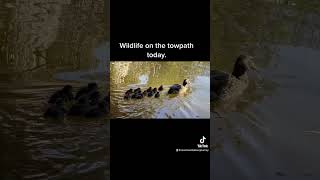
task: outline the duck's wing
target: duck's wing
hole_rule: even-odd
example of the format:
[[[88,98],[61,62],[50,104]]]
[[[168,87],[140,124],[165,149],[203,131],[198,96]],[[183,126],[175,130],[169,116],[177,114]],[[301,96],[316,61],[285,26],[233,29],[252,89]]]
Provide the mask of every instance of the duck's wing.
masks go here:
[[[227,84],[230,78],[230,75],[227,73],[222,71],[214,70],[212,71],[211,72],[210,80],[211,82],[211,91],[213,91],[217,97],[218,96],[219,96],[223,89]]]

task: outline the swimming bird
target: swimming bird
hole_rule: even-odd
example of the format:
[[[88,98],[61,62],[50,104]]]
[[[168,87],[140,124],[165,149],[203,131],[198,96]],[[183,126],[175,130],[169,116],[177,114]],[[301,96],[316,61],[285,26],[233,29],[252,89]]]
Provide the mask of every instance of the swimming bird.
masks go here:
[[[155,95],[155,98],[159,98],[160,97],[160,93],[158,91]]]
[[[153,91],[149,91],[151,92],[148,92],[147,96],[150,97],[152,97],[154,95]]]
[[[130,89],[126,91],[124,97],[124,99],[130,99],[132,96],[134,92],[133,89]]]
[[[191,84],[189,80],[188,79],[184,79],[184,80],[182,84],[183,85],[177,84],[172,85],[169,89],[168,94],[173,94],[184,93],[189,89]]]
[[[141,92],[141,88],[138,88],[134,90],[134,93]]]
[[[248,87],[249,81],[247,73],[250,70],[256,70],[256,66],[252,60],[253,58],[250,56],[240,55],[236,60],[234,66],[232,73],[233,74],[229,74],[225,72],[216,70],[211,71],[211,97],[213,101],[224,101],[232,99],[232,98],[240,96],[247,87]]]
[[[53,104],[57,102],[58,99],[63,99],[63,101],[68,102],[66,101],[70,101],[74,99],[73,92],[72,94],[73,87],[71,85],[67,85],[65,86],[60,90],[56,91],[49,99],[48,103],[49,103]]]
[[[150,87],[147,89],[147,93],[148,92],[152,91],[152,87]]]
[[[50,104],[50,105],[44,114],[45,119],[46,118],[63,119],[65,115],[65,114],[67,111],[64,107],[64,100],[62,98],[58,98],[54,104]]]
[[[146,96],[148,92],[147,91],[146,89],[144,92],[143,90],[143,95]]]
[[[141,99],[145,96],[140,92],[137,92],[133,94],[132,97],[134,99]]]
[[[128,89],[130,90],[127,90],[125,94],[133,93],[133,89]]]
[[[162,85],[157,89],[160,91],[164,90],[163,89],[163,85]]]
[[[94,92],[98,90],[98,86],[97,83],[93,82],[94,83],[88,83],[88,85],[79,89],[79,90],[76,94],[75,99],[77,100],[83,95],[89,95]]]
[[[153,88],[152,92],[155,93],[157,92],[157,88]]]
[[[100,99],[101,95],[99,91],[94,91],[93,93],[89,94],[88,98],[90,106],[91,105],[93,105],[98,104],[98,103]]]
[[[108,97],[106,96],[103,100],[99,102],[97,106],[96,106],[90,110],[85,114],[85,117],[92,118],[102,117],[107,115],[108,113],[108,108],[109,110],[108,106],[109,102],[108,101]]]
[[[124,99],[130,99],[131,98],[131,94],[130,93],[126,93],[124,96]]]
[[[87,96],[81,96],[76,104],[73,105],[70,109],[68,113],[68,115],[75,116],[80,116],[84,115],[88,112],[94,108],[95,107],[89,104],[89,100]]]

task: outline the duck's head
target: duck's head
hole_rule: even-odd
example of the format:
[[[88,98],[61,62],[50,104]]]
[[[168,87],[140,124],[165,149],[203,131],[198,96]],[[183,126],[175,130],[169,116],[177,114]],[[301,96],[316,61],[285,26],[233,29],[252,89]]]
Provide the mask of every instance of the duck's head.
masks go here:
[[[190,85],[191,83],[189,79],[184,79],[183,83],[181,84],[184,86]]]
[[[233,70],[232,75],[239,79],[239,77],[240,77],[245,74],[248,70],[255,70],[257,69],[253,61],[253,57],[251,56],[240,55],[237,59],[234,65],[234,69]]]

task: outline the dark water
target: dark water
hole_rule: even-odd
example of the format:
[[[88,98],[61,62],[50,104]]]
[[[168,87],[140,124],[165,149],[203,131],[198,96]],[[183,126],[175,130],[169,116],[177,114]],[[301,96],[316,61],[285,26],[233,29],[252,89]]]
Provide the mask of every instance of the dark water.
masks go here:
[[[110,77],[111,97],[111,111],[112,117],[119,118],[210,118],[210,62],[204,62],[195,61],[191,62],[180,62],[113,62],[111,65]],[[164,89],[160,94],[160,98],[149,97],[145,97],[142,99],[132,99],[128,100],[124,99],[124,93],[130,88],[135,89],[139,87],[143,90],[145,90],[149,87],[159,87],[163,85]],[[183,80],[187,78],[191,81],[191,87],[184,93],[177,96],[169,96],[167,93],[171,85],[176,84],[182,84]]]
[[[250,86],[238,102],[228,109],[215,116],[212,126],[212,143],[215,148],[211,157],[212,179],[300,179],[320,179],[320,146],[319,142],[320,138],[319,103],[320,77],[319,73],[320,61],[320,1],[302,1],[296,0],[290,1],[256,0],[234,1],[228,0],[224,1],[214,0],[212,6],[213,64],[215,68],[230,72],[235,58],[242,53],[249,54],[255,57],[255,62],[260,68],[260,73],[251,82]]]
[[[47,120],[42,117],[49,95],[66,84],[70,84],[77,88],[84,85],[88,82],[94,81],[99,84],[101,92],[106,93],[107,89],[107,76],[108,44],[107,19],[105,1],[98,0],[78,1],[68,1],[62,0],[42,1],[32,0],[26,1],[21,0],[17,1],[0,1],[0,124],[0,179],[69,179],[73,178],[80,179],[109,179],[109,122],[107,118],[99,119],[83,119],[67,118],[61,121],[53,121]]]

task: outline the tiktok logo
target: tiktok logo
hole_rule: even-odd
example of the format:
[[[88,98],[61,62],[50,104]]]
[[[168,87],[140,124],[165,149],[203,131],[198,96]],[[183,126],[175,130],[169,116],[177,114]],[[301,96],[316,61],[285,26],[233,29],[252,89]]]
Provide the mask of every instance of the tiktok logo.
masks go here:
[[[203,136],[200,140],[200,144],[197,144],[198,148],[208,148],[208,144],[204,144],[206,139],[207,138]]]
[[[200,143],[203,144],[204,143],[206,138],[204,136],[200,139]]]

